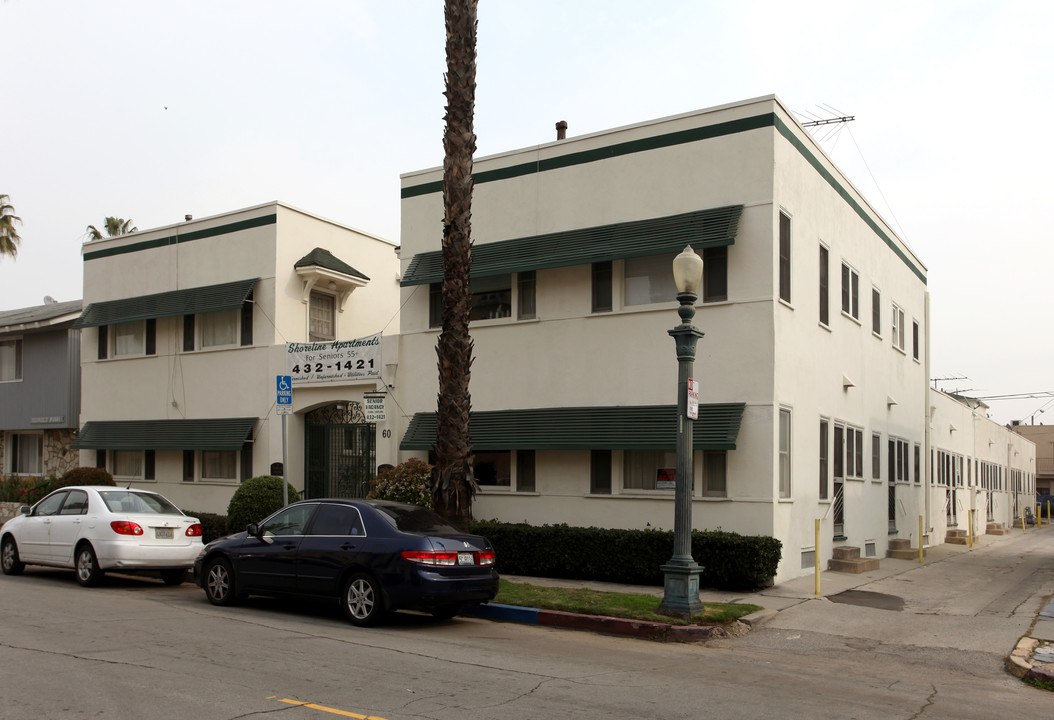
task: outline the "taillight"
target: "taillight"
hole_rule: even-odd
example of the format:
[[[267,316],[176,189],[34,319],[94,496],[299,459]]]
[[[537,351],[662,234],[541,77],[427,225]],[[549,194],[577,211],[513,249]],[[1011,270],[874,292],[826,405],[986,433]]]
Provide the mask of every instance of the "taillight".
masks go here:
[[[457,552],[417,551],[403,551],[402,556],[409,561],[420,564],[434,566],[457,566],[458,556]]]
[[[200,537],[203,535],[203,531],[202,527],[200,523],[195,523],[188,527],[185,533],[187,537]]]
[[[110,525],[113,531],[120,535],[138,536],[143,534],[143,530],[141,526],[135,522],[125,521],[112,521]]]
[[[477,560],[479,565],[494,565],[495,563],[496,555],[494,550],[487,550],[477,553]]]

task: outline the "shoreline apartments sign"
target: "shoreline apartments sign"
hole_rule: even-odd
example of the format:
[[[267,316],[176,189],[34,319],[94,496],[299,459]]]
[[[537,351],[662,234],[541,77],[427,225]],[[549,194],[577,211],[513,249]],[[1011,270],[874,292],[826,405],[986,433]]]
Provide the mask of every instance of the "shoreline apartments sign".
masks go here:
[[[376,379],[380,378],[381,356],[381,333],[375,335],[344,341],[297,343],[287,343],[286,367],[294,386],[304,384],[323,382]]]

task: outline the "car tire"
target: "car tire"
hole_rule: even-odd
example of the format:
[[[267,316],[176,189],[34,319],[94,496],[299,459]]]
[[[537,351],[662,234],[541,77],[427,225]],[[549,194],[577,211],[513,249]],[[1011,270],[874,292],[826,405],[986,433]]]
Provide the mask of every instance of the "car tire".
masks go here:
[[[462,611],[463,606],[459,604],[454,604],[452,605],[444,605],[433,608],[429,610],[431,615],[438,620],[448,620],[458,615]]]
[[[349,578],[344,586],[341,597],[342,608],[349,621],[355,625],[366,627],[378,625],[382,620],[385,613],[383,593],[378,582],[370,575],[366,573],[359,573]]]
[[[236,583],[231,564],[224,558],[218,558],[209,562],[205,567],[203,585],[208,601],[216,606],[227,606],[235,604],[239,598],[236,589]]]
[[[0,568],[5,575],[18,575],[22,573],[26,565],[20,561],[17,545],[13,538],[9,536],[3,540],[2,546],[0,546]]]
[[[165,585],[173,586],[177,586],[183,583],[186,575],[186,571],[182,569],[169,569],[160,571],[160,576]]]
[[[94,587],[100,584],[104,575],[104,571],[99,566],[96,556],[92,547],[88,544],[83,544],[76,550],[75,557],[75,575],[78,583],[84,587]]]

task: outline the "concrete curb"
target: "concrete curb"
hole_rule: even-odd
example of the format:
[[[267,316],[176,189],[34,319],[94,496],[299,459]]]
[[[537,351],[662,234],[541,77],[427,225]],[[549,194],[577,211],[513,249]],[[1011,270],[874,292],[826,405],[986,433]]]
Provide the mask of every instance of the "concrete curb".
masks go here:
[[[567,629],[589,631],[605,634],[668,642],[697,642],[717,637],[730,637],[729,631],[719,626],[684,626],[655,622],[648,622],[603,616],[582,615],[573,613],[491,603],[489,604],[466,607],[461,615],[502,622],[511,622]]]

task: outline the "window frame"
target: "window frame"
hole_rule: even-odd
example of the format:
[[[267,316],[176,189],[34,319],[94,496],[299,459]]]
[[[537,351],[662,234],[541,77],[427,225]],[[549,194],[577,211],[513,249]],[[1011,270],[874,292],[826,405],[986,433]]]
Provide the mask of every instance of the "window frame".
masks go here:
[[[613,261],[609,260],[591,263],[591,313],[597,314],[613,312],[614,306],[613,300],[614,288],[614,282]]]
[[[778,470],[778,495],[780,499],[789,499],[792,495],[792,442],[792,418],[790,409],[781,407],[779,411],[778,432],[778,455],[779,459]]]
[[[337,325],[338,310],[337,305],[337,297],[330,293],[324,292],[318,289],[312,289],[309,295],[308,308],[308,342],[331,342],[336,340],[338,334]],[[330,314],[328,320],[330,327],[330,333],[326,333],[316,329],[316,309],[321,314],[324,310]]]
[[[819,246],[819,322],[826,327],[830,327],[830,249],[822,243]]]
[[[234,314],[233,342],[225,344],[204,345],[204,325],[203,318],[213,314],[212,312],[182,315],[182,340],[181,345],[183,353],[204,352],[233,349],[240,347],[248,347],[253,345],[253,325],[254,291],[250,291],[245,300],[240,307],[216,312],[228,312]],[[308,317],[310,323],[310,302],[309,302]]]
[[[843,260],[841,267],[842,286],[841,291],[841,311],[843,315],[851,318],[858,323],[860,322],[859,299],[859,272],[847,262]]]
[[[881,292],[878,288],[873,286],[872,291],[872,332],[876,337],[881,337]]]
[[[19,382],[23,381],[24,349],[24,342],[22,336],[15,336],[0,340],[0,347],[9,346],[12,348],[11,356],[13,357],[11,377],[4,377],[4,371],[5,365],[3,361],[3,355],[0,353],[0,383]]]
[[[905,334],[905,312],[896,302],[892,302],[891,333],[891,339],[893,347],[904,353],[906,341]]]
[[[778,296],[780,300],[789,304],[792,302],[792,268],[791,247],[792,235],[791,216],[780,209],[778,224]]]
[[[44,433],[40,431],[14,432],[7,431],[6,436],[4,458],[6,474],[29,477],[38,476],[43,476],[45,467],[44,456]],[[36,438],[36,470],[28,470],[20,469],[19,465],[24,455],[24,451],[20,448],[25,442],[19,438],[26,438],[31,437]]]

